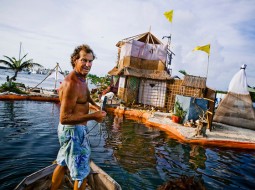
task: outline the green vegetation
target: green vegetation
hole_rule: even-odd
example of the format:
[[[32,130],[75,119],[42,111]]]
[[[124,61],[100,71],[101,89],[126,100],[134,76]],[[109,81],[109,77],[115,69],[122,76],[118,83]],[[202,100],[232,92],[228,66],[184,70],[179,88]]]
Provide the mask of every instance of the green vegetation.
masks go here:
[[[8,75],[7,78],[7,82],[3,84],[0,88],[0,92],[4,92],[7,91],[16,93],[21,94],[27,94],[18,88],[25,85],[20,83],[15,83],[11,81],[16,81],[16,78],[18,74],[18,72],[22,71],[24,69],[28,68],[32,68],[35,66],[41,67],[43,66],[37,63],[34,63],[32,59],[26,60],[27,61],[22,60],[28,55],[26,53],[21,59],[17,59],[14,57],[11,58],[7,56],[3,56],[7,59],[6,60],[2,60],[1,58],[0,63],[1,63],[5,65],[14,71],[14,77],[13,75],[10,79]]]
[[[252,101],[255,102],[255,87],[252,87],[248,85],[248,90],[250,94]]]
[[[216,90],[216,93],[227,94],[227,91]]]
[[[174,105],[174,115],[180,117],[181,119],[182,121],[186,115],[187,111],[182,108],[181,103],[177,100]]]
[[[179,70],[179,73],[183,74],[184,76],[189,74],[184,70]]]
[[[0,86],[0,93],[9,91],[10,92],[16,93],[19,94],[28,94],[17,87],[22,87],[25,85],[21,83],[14,83],[16,82],[9,83],[11,82],[7,82],[3,84]]]
[[[99,77],[93,74],[88,74],[87,78],[89,79],[91,83],[95,85],[97,87],[96,89],[92,89],[91,93],[91,97],[92,97],[94,101],[98,102],[100,99],[100,97],[102,93],[107,93],[109,89],[110,91],[111,76],[107,75],[103,77]]]
[[[251,95],[252,102],[255,102],[255,93],[254,92],[250,92],[250,97]]]
[[[98,90],[102,91],[106,89],[106,88],[110,86],[111,78],[111,76],[107,75],[103,77],[99,77],[96,75],[92,74],[88,74],[87,78],[91,81],[91,83],[95,85],[96,87],[97,85]]]
[[[3,56],[7,59],[5,60],[0,60],[0,64],[1,63],[5,65],[9,68],[13,70],[14,72],[14,77],[13,75],[10,79],[9,77],[10,82],[11,84],[13,79],[15,82],[18,72],[22,71],[22,69],[31,68],[33,68],[35,66],[41,67],[43,66],[37,63],[34,63],[32,59],[27,60],[25,61],[23,60],[27,55],[28,54],[24,55],[21,59],[17,59],[14,57],[11,58],[7,56]]]

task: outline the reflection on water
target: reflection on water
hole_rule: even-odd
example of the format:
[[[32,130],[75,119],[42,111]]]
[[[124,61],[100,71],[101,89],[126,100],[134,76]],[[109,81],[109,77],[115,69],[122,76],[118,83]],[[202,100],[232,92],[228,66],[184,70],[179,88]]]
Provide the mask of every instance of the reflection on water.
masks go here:
[[[189,160],[190,165],[191,163],[191,168],[195,170],[199,168],[205,169],[205,162],[207,158],[206,159],[205,149],[197,145],[190,145]]]
[[[0,101],[0,185],[1,189],[11,189],[25,176],[51,163],[56,150],[56,145],[52,146],[52,142],[55,143],[56,129],[52,127],[57,125],[57,116],[59,112],[57,107],[55,104],[53,110],[51,109],[53,105],[52,103],[44,103],[24,101]]]
[[[255,183],[255,173],[254,169],[255,165],[255,151],[241,151],[226,149],[208,148],[196,145],[183,144],[171,138],[164,132],[157,129],[145,126],[141,123],[126,119],[125,116],[108,114],[104,123],[94,127],[96,123],[94,120],[88,123],[89,130],[91,128],[90,138],[92,146],[92,159],[104,170],[109,174],[125,189],[155,189],[160,185],[170,179],[177,179],[182,175],[193,176],[197,176],[202,178],[207,189],[254,189]],[[27,175],[35,171],[52,163],[56,156],[59,146],[57,136],[57,129],[59,110],[59,105],[54,103],[26,101],[0,101],[0,190],[12,189]]]

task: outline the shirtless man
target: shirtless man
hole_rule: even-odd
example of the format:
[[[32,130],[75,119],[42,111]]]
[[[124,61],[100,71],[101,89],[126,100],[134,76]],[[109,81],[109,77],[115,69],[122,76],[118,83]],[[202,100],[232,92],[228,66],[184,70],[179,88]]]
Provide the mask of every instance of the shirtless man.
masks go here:
[[[88,120],[94,120],[101,123],[106,115],[105,111],[100,111],[100,107],[92,100],[86,82],[86,77],[90,70],[95,56],[93,50],[87,45],[81,45],[76,48],[71,56],[71,63],[73,67],[73,71],[66,77],[59,90],[59,96],[61,104],[60,113],[60,122],[58,128],[58,135],[60,143],[60,149],[56,160],[58,165],[57,166],[53,173],[51,190],[57,190],[61,184],[67,167],[69,169],[72,179],[75,180],[74,185],[74,190],[81,190],[85,189],[86,183],[85,179],[90,172],[90,168],[89,164],[91,151],[88,139],[88,130],[86,126]],[[89,103],[96,108],[96,112],[89,113]]]

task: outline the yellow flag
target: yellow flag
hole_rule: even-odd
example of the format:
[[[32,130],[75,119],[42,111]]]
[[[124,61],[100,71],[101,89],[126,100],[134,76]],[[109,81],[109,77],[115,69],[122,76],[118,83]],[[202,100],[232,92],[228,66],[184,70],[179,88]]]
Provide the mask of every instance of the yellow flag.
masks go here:
[[[174,10],[170,10],[170,11],[164,13],[165,17],[172,23],[173,11]]]
[[[206,52],[209,56],[210,54],[210,44],[208,44],[204,46],[198,46],[193,49],[193,51],[200,50]]]

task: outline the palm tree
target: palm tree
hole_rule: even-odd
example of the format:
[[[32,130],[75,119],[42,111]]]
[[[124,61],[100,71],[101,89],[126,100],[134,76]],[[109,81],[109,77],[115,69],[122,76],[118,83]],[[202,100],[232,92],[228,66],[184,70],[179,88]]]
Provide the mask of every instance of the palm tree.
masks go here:
[[[22,71],[22,69],[29,68],[31,68],[35,66],[42,67],[42,65],[33,62],[33,59],[30,59],[26,61],[23,61],[23,60],[27,55],[27,54],[22,57],[22,58],[17,60],[15,57],[9,58],[11,57],[5,56],[4,57],[8,60],[0,60],[0,63],[4,63],[3,64],[8,66],[8,67],[14,71],[14,76],[12,76],[9,80],[10,84],[11,83],[13,79],[15,82],[18,72]]]

